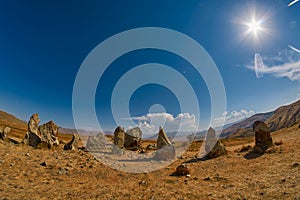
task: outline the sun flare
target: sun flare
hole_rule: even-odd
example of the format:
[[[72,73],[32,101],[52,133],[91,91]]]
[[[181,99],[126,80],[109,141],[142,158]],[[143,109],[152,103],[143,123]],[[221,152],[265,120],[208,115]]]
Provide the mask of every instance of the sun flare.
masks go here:
[[[260,21],[252,20],[251,22],[246,24],[248,27],[248,32],[252,33],[256,35],[258,35],[256,34],[264,28],[261,27],[261,23]]]

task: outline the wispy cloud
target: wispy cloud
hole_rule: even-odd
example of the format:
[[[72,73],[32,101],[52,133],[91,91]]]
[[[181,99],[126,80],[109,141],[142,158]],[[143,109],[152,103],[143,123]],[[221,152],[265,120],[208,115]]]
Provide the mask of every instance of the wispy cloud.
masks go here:
[[[261,70],[260,73],[269,74],[275,76],[273,77],[281,78],[286,77],[293,81],[298,80],[296,81],[300,81],[300,55],[297,51],[293,50],[287,50],[286,48],[286,50],[278,52],[278,54],[274,56],[263,56],[264,66],[263,68],[256,69],[257,70]],[[256,71],[255,70],[254,64],[250,65],[245,66],[250,70]]]
[[[221,116],[217,118],[213,119],[211,126],[214,127],[220,127],[225,120],[225,123],[223,124],[228,124],[236,122],[246,118],[250,117],[255,114],[255,111],[251,110],[247,110],[243,109],[239,111],[233,111],[229,113],[227,112],[223,113],[223,116]]]
[[[179,129],[179,125],[182,131],[194,131],[198,129],[197,121],[195,115],[193,114],[187,113],[183,113],[176,115],[178,116],[173,116],[172,114],[166,113],[149,113],[149,114],[142,116],[127,118],[124,120],[133,120],[137,121],[137,126],[140,127],[145,135],[152,135],[157,133],[159,129],[159,126],[163,126],[166,131],[175,131]],[[127,128],[131,128],[133,127],[129,127]]]

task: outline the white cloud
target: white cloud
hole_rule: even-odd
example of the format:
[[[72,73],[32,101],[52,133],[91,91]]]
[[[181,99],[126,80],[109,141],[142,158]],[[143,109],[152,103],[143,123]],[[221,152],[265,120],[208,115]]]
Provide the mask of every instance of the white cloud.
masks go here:
[[[219,117],[212,120],[211,126],[216,128],[222,126],[222,123],[225,122],[224,124],[228,124],[236,122],[246,118],[250,117],[255,114],[255,111],[251,110],[245,110],[243,109],[239,111],[233,111],[229,113],[227,112],[224,113],[222,117]]]
[[[137,126],[141,128],[143,132],[144,135],[153,135],[157,133],[158,133],[159,127],[163,127],[165,131],[175,131],[179,130],[179,125],[181,131],[194,131],[198,130],[198,127],[196,118],[194,114],[186,113],[181,113],[174,117],[172,114],[166,113],[149,113],[149,114],[142,116],[135,117],[129,118],[125,118],[128,120],[132,120],[137,121]],[[127,127],[130,128],[132,127]]]
[[[286,48],[286,50],[278,52],[278,55],[270,57],[265,56],[263,57],[264,65],[264,69],[260,68],[260,73],[269,74],[270,74],[278,78],[281,78],[286,77],[293,81],[298,80],[296,81],[300,81],[300,54],[297,52],[293,50],[287,50]],[[251,70],[255,71],[255,68],[252,63],[252,65],[247,65],[246,67]]]

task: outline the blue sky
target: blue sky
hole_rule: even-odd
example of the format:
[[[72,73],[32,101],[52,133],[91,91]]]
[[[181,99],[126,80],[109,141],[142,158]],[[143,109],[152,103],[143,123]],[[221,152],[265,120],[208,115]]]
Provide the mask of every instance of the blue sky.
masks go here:
[[[202,46],[214,61],[223,79],[227,100],[223,116],[229,123],[257,113],[269,111],[281,105],[292,102],[299,98],[300,90],[299,84],[300,54],[287,45],[300,49],[300,2],[288,7],[289,1],[284,0],[246,1],[226,1],[159,1],[56,1],[0,1],[0,64],[1,68],[0,89],[0,109],[15,115],[27,121],[32,113],[39,113],[42,121],[54,120],[58,124],[65,127],[74,127],[72,111],[72,92],[78,70],[88,54],[98,45],[111,36],[130,29],[145,27],[162,27],[180,32],[192,38]],[[159,63],[170,66],[182,75],[191,85],[198,99],[201,116],[194,115],[193,110],[181,110],[180,103],[170,88],[157,84],[147,84],[137,89],[132,95],[129,102],[130,119],[125,115],[121,125],[127,127],[126,120],[133,120],[140,125],[156,131],[159,124],[151,125],[151,121],[167,121],[166,129],[170,130],[178,125],[178,121],[185,121],[187,127],[194,126],[195,117],[205,124],[213,123],[217,125],[221,118],[210,120],[211,99],[208,89],[203,79],[187,61],[170,52],[154,49],[141,49],[122,55],[109,66],[99,81],[95,97],[95,109],[102,128],[106,130],[113,130],[117,124],[111,110],[111,99],[114,86],[122,76],[136,66],[148,63]],[[257,78],[253,70],[255,53],[260,53],[265,66],[263,77]],[[252,21],[254,10],[256,23],[261,20],[256,35],[253,30],[243,37],[249,28],[246,24]],[[176,78],[164,75],[172,80],[179,89],[182,85]],[[94,129],[93,125],[88,125],[84,128]],[[107,51],[115,51],[113,47]],[[185,101],[189,101],[189,95]]]

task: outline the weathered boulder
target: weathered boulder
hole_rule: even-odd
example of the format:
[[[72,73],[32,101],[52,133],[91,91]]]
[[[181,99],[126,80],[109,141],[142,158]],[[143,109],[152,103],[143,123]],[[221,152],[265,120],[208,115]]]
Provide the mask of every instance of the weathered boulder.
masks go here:
[[[125,132],[123,128],[119,126],[115,129],[114,134],[114,146],[115,144],[118,148],[122,149],[124,147],[125,137]]]
[[[106,145],[107,142],[106,141],[105,135],[102,133],[100,133],[96,135],[91,135],[89,136],[87,141],[86,146],[87,151],[100,151],[104,149]]]
[[[227,154],[227,151],[223,144],[216,138],[216,134],[214,129],[210,127],[208,130],[207,135],[205,140],[205,144],[206,158],[210,158],[209,159],[218,157],[222,155]]]
[[[78,144],[80,140],[80,138],[78,134],[73,134],[72,138],[68,143],[64,145],[64,150],[74,150],[78,149]]]
[[[156,151],[153,157],[153,159],[160,161],[164,161],[171,160],[175,159],[176,155],[175,147],[171,144],[170,144],[166,146],[165,146],[162,148]]]
[[[10,133],[11,129],[10,127],[5,127],[3,130],[0,126],[0,139],[5,140],[9,133]]]
[[[172,144],[170,140],[168,138],[163,129],[164,128],[159,127],[159,131],[157,141],[157,149],[161,149],[166,146],[169,145],[171,145]]]
[[[253,129],[255,133],[255,143],[254,150],[252,150],[256,153],[264,153],[269,147],[273,146],[273,142],[272,137],[271,137],[269,128],[266,123],[265,123],[262,121],[255,121],[253,125]]]
[[[134,127],[136,128],[129,129],[125,134],[124,148],[135,151],[139,150],[141,148],[141,144],[142,132],[140,128],[138,127]]]
[[[47,122],[47,123],[40,126],[39,127],[38,129],[41,137],[41,141],[42,141],[48,144],[49,147],[52,147],[54,145],[58,146],[59,145],[59,141],[57,137],[58,133],[58,126],[52,121]]]
[[[30,118],[29,122],[28,123],[28,131],[25,137],[23,142],[31,146],[35,147],[41,142],[41,138],[39,133],[38,131],[38,127],[40,120],[38,114],[33,114]]]

